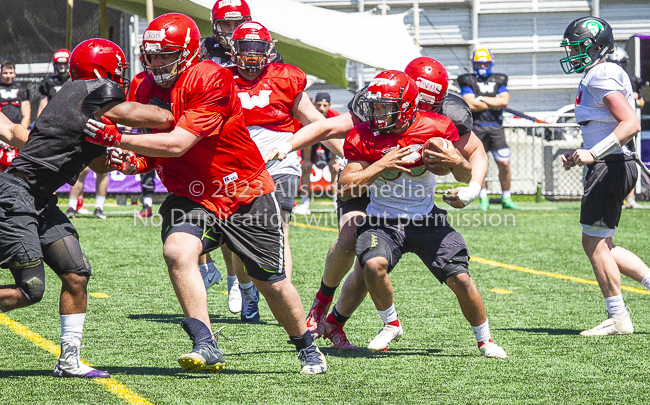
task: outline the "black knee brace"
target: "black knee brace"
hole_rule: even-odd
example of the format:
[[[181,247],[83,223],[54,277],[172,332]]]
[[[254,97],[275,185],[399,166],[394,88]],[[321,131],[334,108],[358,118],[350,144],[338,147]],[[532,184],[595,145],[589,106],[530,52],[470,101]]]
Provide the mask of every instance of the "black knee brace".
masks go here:
[[[41,260],[40,263],[34,266],[20,268],[10,267],[10,270],[18,287],[31,303],[37,303],[41,301],[43,297],[45,289],[45,274],[44,265]]]
[[[66,273],[91,274],[91,268],[86,256],[82,251],[78,240],[74,236],[69,235],[52,243],[44,248],[44,256],[46,264],[58,275]]]

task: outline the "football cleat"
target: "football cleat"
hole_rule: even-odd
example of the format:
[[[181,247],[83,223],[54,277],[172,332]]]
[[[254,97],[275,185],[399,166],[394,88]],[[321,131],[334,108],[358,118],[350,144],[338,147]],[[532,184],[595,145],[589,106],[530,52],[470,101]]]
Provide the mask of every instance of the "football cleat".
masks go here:
[[[110,374],[106,372],[95,369],[83,363],[80,358],[80,344],[78,341],[66,342],[61,343],[61,355],[53,373],[53,377],[88,378],[110,378]]]
[[[503,209],[507,209],[520,210],[521,209],[518,205],[514,203],[511,197],[505,197],[507,198],[502,198],[502,207]]]
[[[301,375],[307,375],[324,374],[327,370],[326,360],[324,355],[313,342],[310,346],[299,351],[298,358],[300,359],[302,368],[300,372]]]
[[[152,217],[152,207],[144,204],[142,210],[138,213],[134,213],[134,217],[139,218],[145,218]]]
[[[634,328],[630,318],[630,313],[627,311],[613,315],[608,314],[608,318],[600,324],[591,329],[583,331],[579,334],[582,336],[596,336],[619,335],[628,335],[634,333]]]
[[[370,342],[368,346],[368,350],[372,352],[379,352],[381,351],[386,352],[389,344],[393,341],[397,341],[401,339],[403,335],[403,330],[401,325],[395,326],[388,324],[384,324],[384,325],[377,334],[375,338]]]
[[[324,333],[323,338],[328,339],[336,350],[343,351],[357,350],[358,346],[350,343],[342,326],[337,326],[326,321],[324,321]]]
[[[254,286],[246,292],[242,291],[242,308],[240,316],[241,321],[245,323],[259,323],[260,321],[259,309],[258,305],[259,301],[259,292]]]
[[[98,207],[94,209],[94,217],[99,219],[103,219],[103,220],[107,219],[106,215],[103,213],[103,209]]]
[[[240,289],[238,280],[236,278],[231,282],[229,277],[228,282],[228,305],[230,312],[235,313],[240,313],[242,309],[242,295]]]
[[[76,212],[75,208],[71,207],[69,207],[66,212],[66,216],[70,219],[74,219],[75,217]]]
[[[490,358],[507,358],[507,355],[503,349],[499,346],[494,343],[490,340],[488,341],[479,343],[479,349],[483,357]]]
[[[310,215],[311,213],[310,208],[309,210],[310,205],[308,201],[307,203],[298,205],[293,209],[292,213],[296,215]]]
[[[206,286],[206,291],[212,286],[219,283],[222,278],[221,274],[213,262],[209,262],[206,270],[203,266],[199,266],[199,269],[204,282],[205,288]]]
[[[318,298],[316,297],[306,319],[307,328],[311,332],[313,337],[315,338],[323,336],[324,330],[324,325],[329,307],[331,303],[327,305],[322,304]]]
[[[487,211],[489,209],[490,203],[489,198],[487,197],[485,198],[479,198],[479,209],[483,211]]]
[[[210,373],[216,373],[226,368],[226,364],[222,352],[218,349],[217,340],[212,337],[211,339],[195,343],[193,349],[190,353],[182,355],[178,358],[178,362],[183,369],[189,372],[197,372],[206,371]]]

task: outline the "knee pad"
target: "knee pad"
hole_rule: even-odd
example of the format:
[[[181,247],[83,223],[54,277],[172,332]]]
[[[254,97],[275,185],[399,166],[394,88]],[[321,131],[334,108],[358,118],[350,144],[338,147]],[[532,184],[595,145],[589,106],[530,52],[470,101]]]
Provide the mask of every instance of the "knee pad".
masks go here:
[[[30,267],[16,268],[11,267],[10,269],[16,284],[31,303],[37,303],[41,301],[44,295],[45,287],[45,272],[43,263],[42,261],[35,266]]]
[[[510,159],[510,148],[504,148],[491,152],[495,161],[509,161]]]
[[[356,254],[362,269],[370,259],[377,257],[382,257],[386,258],[389,264],[388,271],[390,272],[394,266],[393,254],[392,253],[393,250],[384,239],[368,232],[364,232],[357,238],[356,249]]]
[[[91,268],[88,260],[86,256],[82,251],[78,240],[73,236],[67,236],[54,242],[46,247],[44,251],[45,262],[50,266],[57,275],[68,273],[91,274]]]

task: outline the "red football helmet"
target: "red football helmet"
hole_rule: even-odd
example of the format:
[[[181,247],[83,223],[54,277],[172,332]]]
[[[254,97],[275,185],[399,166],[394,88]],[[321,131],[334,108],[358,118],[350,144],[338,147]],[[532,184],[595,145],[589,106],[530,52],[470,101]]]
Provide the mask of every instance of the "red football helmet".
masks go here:
[[[55,73],[62,76],[69,74],[69,65],[71,53],[68,49],[63,48],[58,50],[53,54],[52,61]]]
[[[235,22],[235,28],[246,21],[252,21],[250,9],[245,0],[217,0],[212,9],[211,15],[211,19],[214,37],[223,45],[229,48],[232,47],[231,40],[234,30],[225,30],[220,26],[220,22],[228,21]]]
[[[257,22],[249,21],[239,26],[234,32],[232,36],[232,54],[231,59],[234,64],[243,69],[249,72],[255,72],[264,68],[268,65],[271,52],[274,45],[270,32],[264,26]]]
[[[418,87],[420,95],[420,99],[418,107],[420,111],[438,111],[447,93],[449,79],[448,74],[444,66],[438,61],[429,57],[419,57],[410,62],[405,69],[405,73],[411,77],[416,83]]]
[[[110,79],[127,89],[129,84],[129,79],[122,76],[124,72],[129,66],[122,50],[117,44],[105,39],[94,38],[82,42],[73,49],[70,58],[70,72],[72,80],[82,79],[83,80],[90,80],[102,77]]]
[[[197,59],[199,48],[200,32],[194,20],[184,14],[176,13],[167,13],[153,20],[144,32],[140,52],[143,56],[143,67],[147,73],[149,80],[157,84],[162,84],[175,80],[183,71],[191,66]],[[153,59],[161,59],[163,64],[154,64]],[[173,56],[177,57],[170,61]]]
[[[370,83],[365,96],[359,101],[370,130],[386,131],[399,125],[400,128],[410,123],[415,116],[418,99],[418,88],[414,81],[406,73],[395,70],[387,70],[377,75]]]

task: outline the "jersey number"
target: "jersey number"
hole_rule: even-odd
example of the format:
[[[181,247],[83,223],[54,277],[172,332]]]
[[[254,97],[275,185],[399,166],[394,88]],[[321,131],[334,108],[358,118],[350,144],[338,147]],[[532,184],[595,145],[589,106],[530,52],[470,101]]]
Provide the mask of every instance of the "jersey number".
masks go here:
[[[270,90],[261,90],[259,94],[251,97],[247,92],[238,93],[238,97],[239,97],[243,108],[246,109],[251,110],[256,107],[262,108],[270,104],[270,94],[273,92]]]

